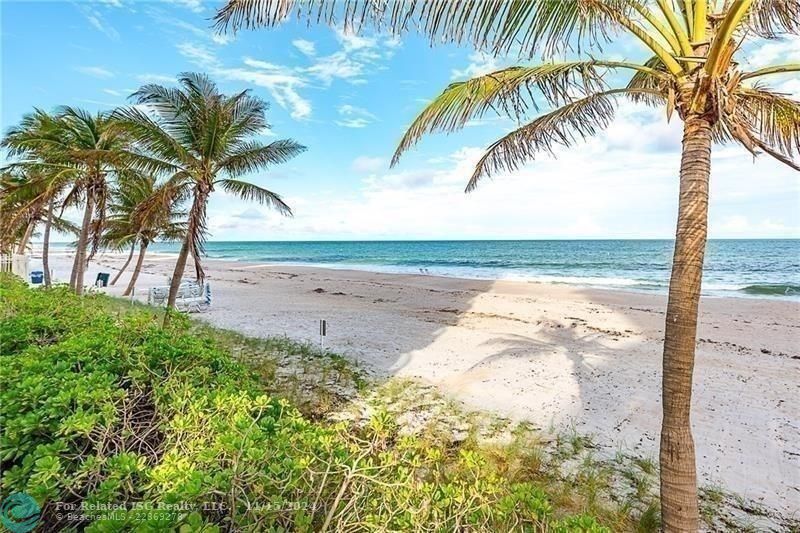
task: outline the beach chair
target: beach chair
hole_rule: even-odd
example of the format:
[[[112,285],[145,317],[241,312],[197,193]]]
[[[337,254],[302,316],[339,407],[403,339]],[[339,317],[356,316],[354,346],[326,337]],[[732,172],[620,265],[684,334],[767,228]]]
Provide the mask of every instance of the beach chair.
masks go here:
[[[178,310],[186,312],[197,312],[204,311],[210,308],[212,302],[210,284],[208,283],[199,284],[193,281],[187,281],[180,284],[176,298],[175,305]],[[148,292],[148,304],[152,306],[166,306],[168,299],[170,286],[158,286],[156,287],[151,287]]]

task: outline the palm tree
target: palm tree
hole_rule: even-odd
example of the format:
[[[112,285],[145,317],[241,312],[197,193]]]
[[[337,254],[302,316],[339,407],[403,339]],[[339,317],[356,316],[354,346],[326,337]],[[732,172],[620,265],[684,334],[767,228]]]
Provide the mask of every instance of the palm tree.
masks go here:
[[[124,263],[110,283],[111,287],[115,285],[132,261],[136,249],[137,233],[132,216],[137,203],[142,200],[129,193],[126,189],[134,187],[124,185],[130,180],[123,180],[112,193],[112,201],[109,207],[109,212],[101,239],[101,247],[116,252],[129,247],[129,253]],[[140,179],[148,179],[136,173],[135,183]]]
[[[52,282],[49,265],[49,250],[51,230],[53,226],[63,233],[75,233],[75,226],[61,216],[67,205],[62,198],[65,189],[78,173],[76,168],[68,163],[54,159],[52,156],[45,160],[47,150],[24,145],[14,148],[11,141],[4,139],[3,144],[10,147],[11,152],[25,157],[6,166],[4,170],[9,172],[9,177],[15,174],[18,178],[3,182],[1,193],[9,195],[8,201],[19,203],[16,207],[6,206],[5,211],[10,214],[6,226],[6,231],[28,218],[29,223],[20,240],[18,253],[24,253],[28,241],[34,230],[36,223],[45,221],[42,254],[45,287],[50,287]],[[55,118],[41,111],[37,110],[34,114],[27,116],[21,127],[29,137],[43,138],[51,134],[57,122]],[[57,215],[55,210],[56,204],[61,204],[61,209]],[[42,214],[42,205],[47,205],[46,213]]]
[[[253,200],[274,208],[284,215],[292,215],[289,207],[275,192],[236,178],[287,161],[306,149],[292,140],[279,140],[265,145],[250,138],[269,127],[265,117],[267,103],[246,91],[230,96],[220,93],[217,87],[205,74],[185,73],[178,76],[179,88],[169,88],[154,84],[142,86],[131,98],[141,106],[146,106],[147,111],[135,107],[119,110],[116,115],[135,142],[135,149],[130,154],[132,164],[146,174],[168,174],[171,183],[185,191],[191,198],[186,230],[171,282],[164,324],[169,322],[169,311],[173,309],[189,254],[194,257],[197,279],[203,280],[204,274],[200,260],[206,233],[206,210],[209,197],[217,186],[246,200]]]
[[[63,211],[57,214],[54,208],[59,192],[59,175],[42,174],[43,167],[35,165],[23,166],[11,165],[5,169],[6,173],[0,179],[0,210],[4,215],[3,227],[0,231],[0,248],[11,250],[16,243],[16,253],[24,254],[31,238],[35,234],[36,228],[40,223],[44,223],[44,230],[42,256],[45,286],[49,287],[51,283],[49,268],[49,246],[51,227],[64,234],[77,234],[77,227],[62,216]]]
[[[53,117],[39,110],[24,117],[19,125],[10,129],[2,143],[14,155],[21,155],[34,158],[46,166],[65,170],[65,174],[71,178],[70,188],[65,200],[67,204],[82,203],[84,210],[69,286],[82,295],[85,269],[89,260],[98,248],[109,191],[109,185],[115,175],[126,167],[122,157],[128,141],[125,133],[108,113],[91,114],[83,110],[66,106],[60,108]]]
[[[136,249],[135,243],[130,242],[130,239],[126,239],[130,243],[128,255],[125,262],[111,281],[109,285],[114,286],[130,264]],[[104,240],[106,249],[107,247],[115,251],[119,251],[121,242],[116,240],[112,236],[111,241]],[[107,227],[109,222],[107,221]]]
[[[25,138],[45,138],[55,130],[57,120],[52,116],[39,110],[25,117],[16,130],[17,143],[13,143],[14,137],[3,139],[1,145],[8,148],[11,155],[24,155],[22,159],[6,166],[4,170],[30,175],[36,175],[35,179],[20,180],[14,185],[6,181],[3,186],[4,193],[9,193],[13,189],[17,201],[24,197],[29,208],[44,202],[48,205],[44,231],[42,257],[45,287],[51,287],[51,281],[49,263],[49,250],[51,227],[55,220],[66,222],[61,216],[63,208],[58,216],[54,214],[55,205],[63,192],[63,188],[74,173],[74,169],[59,162],[45,162],[40,155],[43,150],[30,145],[18,138],[24,133]],[[11,215],[6,222],[6,231],[20,220],[16,217],[24,211],[21,205],[16,211],[4,210]],[[41,182],[47,180],[46,186]]]
[[[182,239],[185,232],[185,223],[177,221],[186,214],[176,210],[176,205],[180,200],[180,190],[174,188],[172,183],[157,184],[153,176],[134,175],[121,180],[109,209],[110,215],[107,221],[104,241],[112,246],[120,247],[130,245],[133,251],[138,243],[139,252],[136,264],[130,280],[123,296],[130,295],[133,291],[141,271],[148,245],[157,240],[170,241]],[[117,276],[121,274],[133,254],[131,253],[126,264]]]
[[[697,531],[699,523],[695,458],[690,419],[690,409],[698,311],[707,228],[708,194],[712,144],[736,142],[753,154],[765,153],[798,170],[800,165],[792,159],[800,150],[800,103],[765,86],[764,76],[800,70],[800,64],[773,65],[755,70],[743,70],[736,58],[753,41],[800,33],[800,0],[542,0],[481,2],[351,1],[342,3],[282,0],[230,0],[215,16],[219,30],[279,25],[293,12],[310,20],[324,20],[357,31],[366,26],[387,26],[399,34],[413,24],[434,43],[469,43],[495,56],[514,52],[530,60],[539,51],[548,59],[565,52],[579,52],[574,60],[508,68],[450,86],[421,112],[401,141],[392,162],[429,132],[458,130],[470,120],[494,109],[524,124],[490,145],[468,181],[467,192],[475,189],[481,178],[500,171],[512,171],[542,152],[549,152],[558,146],[569,147],[597,133],[611,122],[621,98],[665,109],[667,120],[675,114],[683,121],[683,146],[679,180],[680,194],[674,255],[667,307],[663,359],[663,417],[660,448],[662,521],[666,531]],[[623,32],[639,43],[646,55],[643,62],[613,61],[592,58],[587,52],[601,52],[600,44]],[[631,72],[627,84],[610,87],[608,72]],[[550,110],[534,118],[528,116],[542,105]]]

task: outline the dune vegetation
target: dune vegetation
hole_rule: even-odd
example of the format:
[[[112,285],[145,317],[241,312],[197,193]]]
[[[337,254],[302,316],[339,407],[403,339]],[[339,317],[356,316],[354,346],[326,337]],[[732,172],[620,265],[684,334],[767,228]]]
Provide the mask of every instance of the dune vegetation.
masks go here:
[[[84,527],[89,531],[117,531],[121,528],[178,528],[182,531],[250,530],[303,531],[375,529],[405,530],[652,531],[658,524],[654,463],[622,457],[607,464],[592,457],[590,440],[573,434],[544,444],[533,430],[492,418],[469,416],[434,393],[403,382],[367,386],[365,375],[338,356],[282,338],[257,340],[203,326],[177,314],[166,329],[154,309],[98,294],[76,295],[63,285],[39,291],[6,274],[0,279],[2,352],[0,410],[3,492],[25,492],[40,502],[48,528]],[[97,513],[75,511],[80,505],[113,507]]]

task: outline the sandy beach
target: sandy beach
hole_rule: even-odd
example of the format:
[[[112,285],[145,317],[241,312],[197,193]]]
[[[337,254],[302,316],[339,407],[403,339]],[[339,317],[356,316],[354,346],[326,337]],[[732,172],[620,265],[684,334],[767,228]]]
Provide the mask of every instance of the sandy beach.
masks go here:
[[[318,343],[318,319],[328,321],[327,346],[353,360],[375,376],[407,376],[425,380],[473,408],[486,409],[517,420],[528,420],[546,432],[570,429],[593,435],[602,453],[623,449],[656,459],[660,420],[660,378],[665,296],[523,282],[475,280],[207,260],[205,264],[214,298],[211,310],[194,316],[213,324],[255,336],[285,335]],[[775,299],[705,298],[701,306],[694,395],[693,425],[701,485],[717,485],[788,515],[800,512],[800,303]],[[174,255],[150,254],[140,278],[136,298],[145,301],[148,286],[164,285],[173,265]],[[115,273],[125,256],[104,254],[91,263],[86,280],[94,280],[98,271]],[[62,251],[50,259],[57,278],[67,279],[72,258]],[[108,293],[121,294],[130,276],[126,273]]]

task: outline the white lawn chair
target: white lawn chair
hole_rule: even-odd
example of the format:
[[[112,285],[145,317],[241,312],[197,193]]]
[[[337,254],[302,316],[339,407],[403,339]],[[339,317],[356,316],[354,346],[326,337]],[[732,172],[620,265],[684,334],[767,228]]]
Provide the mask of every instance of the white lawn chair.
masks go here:
[[[198,312],[207,310],[211,305],[211,291],[209,283],[199,284],[193,281],[181,282],[175,302],[176,309],[187,312]],[[148,304],[154,306],[166,306],[168,299],[170,286],[160,286],[158,287],[151,287],[148,292]]]

